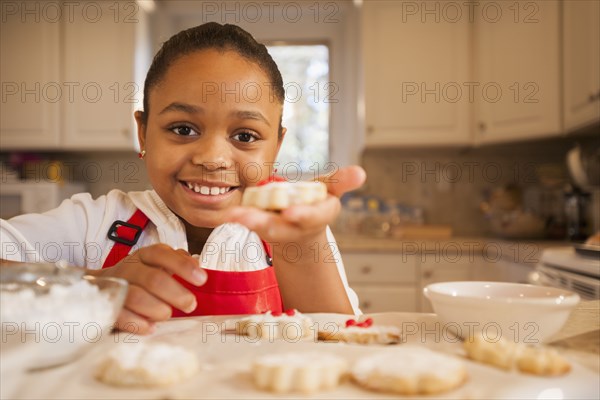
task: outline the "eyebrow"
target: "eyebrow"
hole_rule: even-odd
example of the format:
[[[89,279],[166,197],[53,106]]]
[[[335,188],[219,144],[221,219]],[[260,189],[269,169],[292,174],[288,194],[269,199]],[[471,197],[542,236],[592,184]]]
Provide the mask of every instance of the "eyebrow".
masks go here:
[[[231,113],[231,114],[239,119],[248,119],[261,121],[265,123],[270,127],[271,127],[271,125],[267,119],[265,118],[263,114],[257,111],[235,111]]]
[[[173,102],[164,108],[159,114],[160,115],[171,111],[182,112],[190,114],[195,114],[204,113],[204,108],[190,104],[178,102]],[[257,111],[240,110],[238,111],[233,111],[230,115],[239,119],[245,119],[256,120],[264,122],[267,126],[271,127],[271,125],[265,116],[261,113]]]
[[[173,102],[163,109],[159,114],[163,114],[167,112],[174,111],[184,112],[190,114],[195,114],[202,113],[205,111],[200,107],[189,104],[177,102]]]

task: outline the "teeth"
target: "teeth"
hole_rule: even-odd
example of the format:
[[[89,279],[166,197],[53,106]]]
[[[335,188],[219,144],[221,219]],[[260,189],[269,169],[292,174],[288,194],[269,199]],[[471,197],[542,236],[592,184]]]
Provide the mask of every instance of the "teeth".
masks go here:
[[[227,193],[231,188],[229,187],[213,187],[203,186],[196,184],[187,182],[186,185],[189,189],[194,191],[194,192],[203,194],[204,195],[218,195]]]

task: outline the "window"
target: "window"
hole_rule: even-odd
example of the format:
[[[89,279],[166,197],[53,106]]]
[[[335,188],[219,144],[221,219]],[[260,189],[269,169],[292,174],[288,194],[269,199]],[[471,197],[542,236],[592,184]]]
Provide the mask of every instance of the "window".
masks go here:
[[[278,66],[282,75],[286,94],[282,125],[288,129],[277,160],[281,168],[297,169],[304,172],[321,171],[329,160],[329,150],[330,106],[329,99],[330,91],[334,90],[334,84],[330,82],[329,73],[329,48],[323,44],[305,45],[277,44],[268,47],[269,52]]]

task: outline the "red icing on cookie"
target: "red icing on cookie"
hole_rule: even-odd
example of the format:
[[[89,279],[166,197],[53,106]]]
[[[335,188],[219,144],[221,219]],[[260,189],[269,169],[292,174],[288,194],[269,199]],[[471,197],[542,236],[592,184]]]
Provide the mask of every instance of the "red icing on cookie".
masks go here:
[[[367,319],[360,323],[352,319],[347,320],[345,325],[347,328],[353,326],[368,328],[368,327],[372,326],[373,322],[373,319],[371,318],[367,318]]]
[[[272,316],[277,317],[282,315],[282,313],[281,312],[273,311],[271,312]]]
[[[289,309],[285,311],[285,314],[289,316],[294,316],[295,314],[295,310],[293,309]]]
[[[269,183],[276,182],[284,182],[287,180],[286,179],[280,176],[273,175],[266,179],[262,180],[257,183],[257,186],[263,186]]]

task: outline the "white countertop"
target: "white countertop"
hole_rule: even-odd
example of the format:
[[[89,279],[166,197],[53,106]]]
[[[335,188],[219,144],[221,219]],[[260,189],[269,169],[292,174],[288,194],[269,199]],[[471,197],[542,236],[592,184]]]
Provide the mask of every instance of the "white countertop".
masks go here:
[[[290,396],[277,396],[257,390],[252,383],[250,371],[252,360],[259,355],[269,352],[296,351],[326,351],[342,356],[352,363],[359,357],[376,352],[393,351],[393,346],[367,346],[317,342],[311,340],[295,343],[282,341],[258,342],[214,331],[227,317],[197,317],[188,319],[175,319],[158,325],[157,332],[144,340],[170,343],[183,346],[196,354],[201,364],[201,371],[181,384],[162,388],[119,388],[106,385],[94,379],[94,371],[108,350],[119,342],[141,340],[137,337],[123,333],[108,336],[108,340],[93,345],[89,352],[77,360],[65,365],[40,371],[14,374],[8,379],[3,375],[3,386],[9,383],[12,391],[8,397],[20,399],[40,398],[53,399],[81,398],[132,399],[142,398],[161,399],[210,398],[299,398],[298,394]],[[564,328],[556,337],[552,345],[558,347],[572,363],[572,372],[560,377],[543,378],[512,372],[506,372],[464,359],[470,379],[460,388],[446,394],[442,398],[535,398],[549,391],[559,390],[565,398],[597,398],[600,389],[599,342],[599,301],[582,303],[574,312]],[[434,314],[398,313],[372,314],[377,323],[402,327],[409,323],[413,329],[407,342],[464,358],[461,344],[454,337],[432,333],[440,329],[437,318]],[[333,391],[319,393],[311,398],[393,398],[393,396],[363,390],[347,380]],[[316,325],[328,321],[341,322],[348,317],[340,314],[313,314]]]

